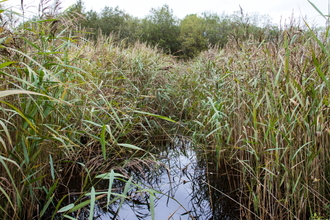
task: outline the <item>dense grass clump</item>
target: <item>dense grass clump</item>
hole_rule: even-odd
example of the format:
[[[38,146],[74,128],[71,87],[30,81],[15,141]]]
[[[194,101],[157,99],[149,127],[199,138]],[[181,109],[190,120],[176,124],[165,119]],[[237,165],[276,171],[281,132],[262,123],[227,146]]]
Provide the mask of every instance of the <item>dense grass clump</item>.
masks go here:
[[[311,216],[324,217],[329,215],[329,90],[329,57],[328,30],[318,35],[311,29],[292,26],[284,29],[274,41],[249,40],[229,43],[222,49],[216,47],[210,48],[194,59],[184,62],[138,42],[133,45],[100,34],[96,41],[89,41],[71,19],[64,14],[55,19],[49,18],[24,23],[17,31],[2,31],[3,38],[0,50],[0,199],[0,219],[42,219],[48,216],[63,218],[88,205],[92,213],[95,201],[107,195],[107,204],[120,200],[119,208],[132,181],[122,168],[129,165],[133,158],[147,161],[156,160],[149,150],[156,147],[153,140],[159,135],[169,134],[180,125],[180,132],[190,135],[199,146],[204,146],[205,154],[215,154],[217,164],[231,168],[239,177],[239,186],[236,191],[242,218],[253,219],[307,219]],[[96,193],[92,185],[96,177],[112,179],[118,177],[127,181],[123,195],[110,200],[111,184],[108,191]],[[70,196],[70,192],[59,197],[58,189],[68,183],[67,176],[80,175],[82,183],[78,199],[72,203],[62,202]],[[152,190],[142,189],[153,195]],[[122,171],[121,175],[112,170]]]

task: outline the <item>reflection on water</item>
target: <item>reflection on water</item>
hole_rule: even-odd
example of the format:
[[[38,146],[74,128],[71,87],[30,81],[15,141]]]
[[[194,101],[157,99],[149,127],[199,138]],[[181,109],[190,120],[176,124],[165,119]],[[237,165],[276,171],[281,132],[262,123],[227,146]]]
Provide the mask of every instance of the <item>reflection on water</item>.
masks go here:
[[[148,166],[137,169],[132,169],[130,174],[135,182],[145,188],[151,188],[161,192],[156,195],[155,204],[155,219],[160,220],[165,219],[184,220],[188,219],[209,220],[225,219],[229,220],[238,219],[238,205],[224,195],[235,196],[230,190],[229,178],[226,171],[216,171],[216,167],[212,167],[211,161],[207,161],[203,155],[195,152],[192,148],[190,142],[176,138],[172,144],[168,143],[167,146],[163,146],[163,151],[160,153],[162,166],[155,171],[150,172]],[[125,219],[129,220],[140,219],[151,219],[149,203],[149,197],[148,193],[131,190],[128,195],[133,199],[125,202],[118,212],[119,204],[113,204],[105,209],[101,210],[100,206],[95,210],[98,215],[96,219],[104,220],[115,219]],[[124,187],[123,182],[116,182],[115,187],[119,189]]]
[[[107,205],[107,197],[97,200],[97,204],[95,204],[94,219],[103,220],[151,220],[150,195],[146,191],[140,189],[153,189],[159,192],[154,200],[155,208],[155,219],[158,220],[170,219],[175,220],[186,220],[190,219],[203,220],[217,220],[219,219],[234,220],[239,218],[239,206],[232,199],[237,200],[235,193],[231,191],[234,182],[229,170],[224,170],[214,165],[211,153],[206,155],[205,152],[198,152],[191,143],[182,138],[175,138],[173,141],[159,146],[160,163],[147,162],[137,159],[135,165],[133,160],[126,170],[132,178],[133,183],[126,195],[131,199],[125,199],[123,204],[113,195],[111,205]],[[116,179],[112,186],[112,193],[122,194],[127,182]],[[71,213],[71,216],[77,219],[88,219],[89,215],[88,207],[79,212]],[[109,181],[105,179],[98,182],[95,187],[97,191],[101,191],[106,192],[109,187]],[[77,184],[73,186],[67,186],[72,194]],[[76,199],[69,195],[69,203]]]

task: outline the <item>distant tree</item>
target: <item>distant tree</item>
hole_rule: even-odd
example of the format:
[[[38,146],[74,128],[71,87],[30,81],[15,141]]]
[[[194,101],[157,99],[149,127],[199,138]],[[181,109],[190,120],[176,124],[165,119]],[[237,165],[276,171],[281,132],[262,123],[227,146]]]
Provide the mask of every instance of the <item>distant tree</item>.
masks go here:
[[[126,21],[126,20],[130,18],[130,16],[124,12],[125,11],[119,9],[118,7],[114,8],[106,6],[107,7],[104,7],[99,16],[99,25],[105,35],[109,35],[111,33],[120,33],[120,31],[124,28]]]
[[[85,8],[85,3],[81,0],[77,0],[74,5],[73,5],[69,8],[67,10],[68,13],[77,13],[81,15],[84,14]]]
[[[181,44],[181,47],[183,51],[183,58],[191,58],[197,55],[202,51],[207,49],[208,47],[208,41],[206,37],[207,34],[205,30],[205,24],[203,18],[200,17],[195,14],[190,14],[192,15],[187,15],[180,23],[180,31],[179,40]]]
[[[118,7],[114,8],[105,6],[100,13],[94,12],[96,11],[91,10],[85,13],[85,18],[80,24],[87,29],[88,32],[92,34],[88,35],[96,37],[100,30],[106,36],[112,34],[116,35],[120,39],[128,38],[133,37],[134,31],[132,28],[132,23],[137,23],[136,20],[124,11],[119,9]]]
[[[156,45],[161,48],[167,53],[174,53],[178,51],[180,46],[178,40],[179,30],[178,23],[178,19],[173,15],[173,11],[170,9],[168,5],[164,5],[160,8],[156,9],[152,8],[148,16],[142,20],[141,26],[139,32],[140,40],[146,42],[151,45],[156,46]]]
[[[99,17],[96,11],[91,10],[85,13],[84,14],[84,19],[81,20],[79,24],[80,24],[82,28],[84,28],[86,32],[90,34],[86,35],[90,38],[92,38],[96,39],[96,34],[100,27],[98,24],[99,20]]]
[[[214,45],[212,46],[217,45],[221,47],[222,47],[227,43],[228,39],[228,35],[232,29],[229,17],[223,13],[220,17],[218,14],[205,12],[202,14],[204,22],[205,37],[208,39],[209,44]]]

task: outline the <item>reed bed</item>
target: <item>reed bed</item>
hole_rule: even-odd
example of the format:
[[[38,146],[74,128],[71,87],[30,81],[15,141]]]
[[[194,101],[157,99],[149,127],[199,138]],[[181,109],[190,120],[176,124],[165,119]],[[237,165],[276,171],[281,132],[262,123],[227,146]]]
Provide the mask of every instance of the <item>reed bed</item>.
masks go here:
[[[55,218],[57,210],[64,215],[92,204],[84,202],[86,197],[85,193],[90,191],[90,185],[97,174],[105,173],[115,170],[124,172],[123,167],[130,165],[129,161],[135,157],[140,159],[153,157],[148,151],[155,136],[161,128],[160,121],[174,121],[169,118],[157,115],[163,111],[155,108],[161,101],[157,97],[160,90],[166,86],[164,72],[159,69],[172,63],[172,59],[156,50],[139,43],[131,46],[123,46],[111,37],[100,36],[98,42],[88,41],[68,17],[52,19],[46,19],[35,22],[26,22],[20,31],[10,32],[4,36],[10,43],[1,45],[0,127],[1,131],[0,142],[1,150],[0,213],[1,219],[41,219],[50,217]],[[68,184],[67,178],[75,175],[82,178],[81,197],[75,203],[75,207],[65,206],[61,203],[70,193],[59,199],[57,189]],[[166,76],[167,81],[175,78]],[[57,25],[55,31],[54,26],[55,20]],[[115,173],[110,178],[116,178]],[[93,196],[95,202],[95,189]]]
[[[53,218],[74,218],[69,214],[89,205],[92,213],[95,202],[104,195],[108,196],[107,204],[113,203],[110,183],[108,192],[97,194],[91,184],[96,177],[108,179],[121,178],[126,180],[124,194],[116,197],[122,203],[131,184],[137,186],[124,173],[123,167],[129,166],[131,161],[156,160],[148,149],[155,148],[154,140],[157,135],[169,134],[180,125],[182,133],[190,135],[199,146],[205,146],[205,153],[214,152],[218,166],[227,166],[240,176],[237,191],[242,219],[308,219],[312,217],[325,217],[329,215],[329,87],[329,57],[328,30],[321,35],[308,28],[302,29],[292,26],[284,29],[275,41],[257,41],[252,39],[242,42],[230,43],[223,48],[211,48],[191,61],[181,61],[143,44],[127,45],[111,36],[99,36],[97,42],[85,39],[83,31],[75,27],[74,21],[65,17],[56,20],[48,19],[24,24],[21,31],[5,33],[6,41],[0,48],[0,72],[1,76],[0,95],[0,215],[2,219],[43,219],[47,215]],[[70,193],[58,199],[57,189],[66,185],[65,176],[82,173],[81,195],[77,201],[64,206],[63,201]],[[141,189],[153,195],[152,189]],[[113,170],[122,170],[122,174],[115,174]]]
[[[189,117],[188,123],[194,137],[203,142],[214,151],[220,164],[224,160],[240,175],[239,199],[249,209],[242,209],[242,218],[253,219],[257,216],[261,219],[308,219],[313,216],[320,217],[325,217],[329,215],[329,100],[329,45],[327,41],[328,36],[316,39],[309,28],[303,31],[291,27],[286,29],[276,42],[259,42],[251,40],[238,44],[229,44],[222,51],[215,47],[205,52],[187,66],[180,82],[187,83],[185,76],[189,74],[193,90],[190,90],[190,97],[186,96],[186,107]]]

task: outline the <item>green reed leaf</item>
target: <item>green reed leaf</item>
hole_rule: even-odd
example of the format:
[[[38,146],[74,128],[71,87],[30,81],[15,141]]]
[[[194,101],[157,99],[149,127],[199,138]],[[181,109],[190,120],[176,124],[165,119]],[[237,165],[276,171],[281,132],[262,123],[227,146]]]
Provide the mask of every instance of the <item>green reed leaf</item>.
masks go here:
[[[101,146],[102,154],[105,161],[107,156],[106,153],[106,143],[105,139],[106,125],[104,125],[103,124],[101,133],[100,138]]]
[[[90,206],[89,211],[90,212],[89,215],[89,220],[93,220],[94,218],[94,214],[95,198],[95,191],[94,187],[92,187],[91,192],[90,198],[91,198],[90,202]]]

